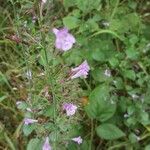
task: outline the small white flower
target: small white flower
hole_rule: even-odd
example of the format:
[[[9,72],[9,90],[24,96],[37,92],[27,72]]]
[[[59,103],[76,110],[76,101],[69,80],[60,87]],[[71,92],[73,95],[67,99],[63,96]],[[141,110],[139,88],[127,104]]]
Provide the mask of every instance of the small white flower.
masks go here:
[[[135,99],[139,98],[139,96],[135,94],[133,94],[131,95],[133,99]]]
[[[136,137],[136,138],[138,142],[141,138],[137,136]]]
[[[104,76],[111,77],[111,71],[108,69],[106,69],[104,73],[106,75]]]
[[[129,116],[129,114],[124,114],[124,118],[128,118]]]
[[[29,112],[31,112],[33,111],[29,108],[27,108],[25,109]]]
[[[27,70],[26,75],[27,79],[31,79],[30,80],[32,79],[32,74],[31,70]]]

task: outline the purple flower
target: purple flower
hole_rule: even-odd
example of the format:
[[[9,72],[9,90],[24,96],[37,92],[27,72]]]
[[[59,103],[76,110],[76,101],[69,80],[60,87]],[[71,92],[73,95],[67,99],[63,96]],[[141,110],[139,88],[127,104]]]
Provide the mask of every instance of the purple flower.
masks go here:
[[[27,118],[24,119],[24,124],[27,125],[34,123],[37,123],[38,121],[38,120]]]
[[[90,69],[90,68],[86,60],[82,63],[82,64],[75,68],[71,70],[73,74],[71,77],[71,79],[78,78],[78,77],[82,77],[86,78]]]
[[[67,28],[63,28],[59,30],[55,28],[53,28],[53,33],[54,33],[56,37],[55,46],[56,48],[62,50],[62,51],[66,51],[72,48],[73,44],[76,42],[74,37],[69,32],[68,34],[68,29]]]
[[[52,150],[52,149],[49,143],[49,138],[47,136],[45,142],[43,145],[42,150]]]
[[[77,106],[73,104],[69,103],[65,103],[64,105],[63,103],[63,110],[65,110],[67,115],[67,116],[71,116],[74,115],[77,109]]]
[[[81,136],[73,138],[72,137],[72,141],[77,142],[75,143],[81,144],[83,142],[83,138],[82,140]]]

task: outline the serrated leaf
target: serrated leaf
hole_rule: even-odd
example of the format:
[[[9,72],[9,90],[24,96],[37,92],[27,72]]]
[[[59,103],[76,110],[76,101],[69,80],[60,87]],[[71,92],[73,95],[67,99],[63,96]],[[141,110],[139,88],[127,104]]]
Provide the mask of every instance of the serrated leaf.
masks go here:
[[[124,70],[123,73],[124,77],[129,78],[127,79],[135,80],[136,76],[135,72],[132,70]]]
[[[109,90],[108,86],[102,85],[97,87],[91,92],[91,93],[89,97],[89,103],[90,104],[86,105],[85,109],[90,118],[96,119],[102,122],[106,121],[107,120],[113,116],[116,110],[116,106],[115,102],[113,102],[112,103],[111,98],[109,94]]]
[[[65,26],[66,27],[69,29],[73,29],[79,26],[80,20],[77,18],[73,16],[68,16],[64,18],[63,19],[63,23]]]
[[[107,123],[103,123],[105,124],[102,124],[96,128],[96,131],[99,137],[101,137],[103,139],[110,140],[114,140],[122,137],[125,136],[125,133],[122,131],[116,126],[112,124]]]
[[[41,143],[42,145],[42,141],[40,139],[36,138],[32,139],[31,139],[28,144],[27,146],[27,150],[41,150],[42,148]]]
[[[99,9],[101,0],[89,0],[91,1],[85,0],[76,0],[77,7],[85,13],[87,13],[93,10],[94,9]]]
[[[63,4],[66,9],[70,7],[75,5],[75,1],[73,0],[64,0],[63,3]]]
[[[145,150],[150,150],[150,144],[148,145],[146,145],[144,149]]]
[[[29,125],[24,125],[23,128],[23,132],[25,136],[27,136],[31,134],[32,132],[32,131],[37,127],[33,124]]]
[[[105,73],[105,70],[103,69],[98,68],[92,71],[92,75],[94,79],[95,80],[100,82],[109,81],[110,80],[111,82],[111,78],[107,76],[103,73]]]
[[[90,41],[90,45],[92,45],[91,49],[93,49],[92,52],[92,57],[94,60],[102,62],[107,61],[114,57],[116,52],[113,44],[111,41],[107,41],[103,40],[104,41],[100,40],[92,40],[94,41]]]

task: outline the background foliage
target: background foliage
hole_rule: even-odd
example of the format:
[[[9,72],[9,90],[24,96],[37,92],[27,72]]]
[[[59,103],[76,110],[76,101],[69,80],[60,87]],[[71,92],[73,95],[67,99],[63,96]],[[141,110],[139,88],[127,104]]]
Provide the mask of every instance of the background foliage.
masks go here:
[[[0,54],[0,89],[0,149],[28,149],[41,149],[45,136],[49,136],[51,143],[54,148],[68,150],[75,150],[79,149],[84,150],[104,150],[120,149],[135,150],[150,150],[150,117],[150,112],[149,108],[150,104],[150,31],[150,2],[147,0],[140,1],[136,0],[62,0],[47,1],[43,6],[40,1],[16,0],[7,0],[1,2],[0,10],[1,14],[0,19],[0,45],[1,49]],[[53,27],[60,28],[66,26],[75,37],[77,41],[74,47],[67,52],[61,53],[54,48],[54,36],[52,32]],[[85,58],[90,66],[91,70],[86,80],[79,79],[71,80],[67,80],[70,68],[79,65]],[[71,102],[75,103],[79,106],[79,110],[74,118],[68,119],[61,110],[61,106],[63,102]],[[33,117],[38,118],[39,124],[34,124],[30,126],[25,126],[22,121],[24,117]],[[79,146],[68,139],[80,135],[83,137],[83,143]],[[29,106],[35,111],[33,113],[26,111]],[[16,101],[24,102],[16,108]],[[105,74],[107,69],[110,75]],[[57,103],[53,103],[54,98]],[[28,75],[32,72],[32,76]]]

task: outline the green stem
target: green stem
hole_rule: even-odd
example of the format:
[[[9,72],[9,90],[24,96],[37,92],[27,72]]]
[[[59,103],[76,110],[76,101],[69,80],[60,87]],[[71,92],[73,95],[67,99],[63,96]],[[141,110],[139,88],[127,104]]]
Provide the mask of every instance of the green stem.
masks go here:
[[[54,146],[54,150],[57,150],[56,146],[57,138],[57,130],[56,123],[56,119],[57,115],[56,117],[57,109],[57,99],[55,95],[55,93],[53,89],[54,89],[53,79],[53,75],[50,73],[53,73],[53,70],[51,70],[49,68],[48,53],[47,55],[46,46],[44,44],[45,40],[45,36],[44,36],[43,32],[41,32],[42,42],[42,49],[44,50],[46,61],[46,66],[44,66],[46,71],[47,77],[48,75],[48,79],[50,86],[50,90],[52,95],[52,99],[54,108],[54,113],[53,118],[55,126],[55,137]],[[39,23],[40,21],[39,25],[40,23],[40,27],[42,27],[41,22],[42,22],[42,18],[40,18]],[[52,68],[53,69],[53,65]]]
[[[112,150],[126,145],[129,145],[130,143],[128,140],[127,142],[123,142],[113,146],[109,148],[108,149],[108,150]],[[145,134],[139,138],[139,141],[141,141],[145,139],[150,136],[150,133],[147,133]]]
[[[91,119],[91,132],[90,143],[89,150],[92,150],[92,146],[94,134],[94,126],[93,119]]]
[[[88,90],[91,91],[91,88],[86,79],[83,79],[84,82],[87,87]]]
[[[124,39],[118,35],[118,34],[113,31],[105,29],[106,30],[101,30],[95,33],[88,38],[91,38],[100,34],[104,34],[105,33],[110,34],[118,38],[122,41],[124,41]]]
[[[7,142],[9,147],[10,147],[11,150],[16,150],[16,149],[12,141],[7,134],[8,133],[4,133],[4,137],[6,141]]]
[[[110,18],[110,22],[112,20],[115,15],[115,14],[117,10],[117,8],[119,4],[119,0],[117,0],[114,8],[112,14]]]
[[[129,144],[129,142],[123,142],[121,143],[120,143],[109,148],[108,149],[108,150],[112,150],[118,148]]]

